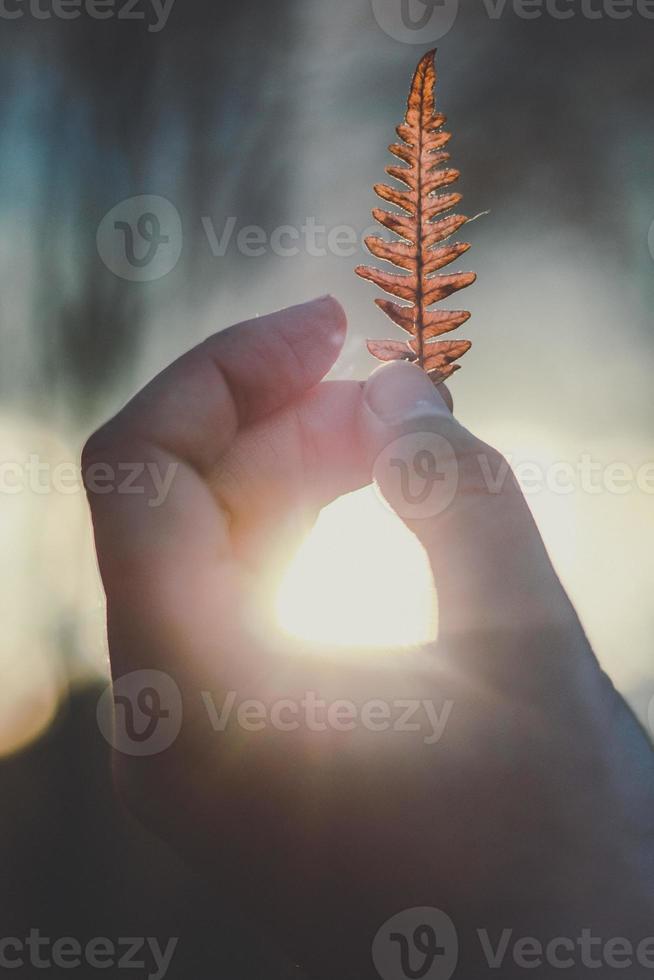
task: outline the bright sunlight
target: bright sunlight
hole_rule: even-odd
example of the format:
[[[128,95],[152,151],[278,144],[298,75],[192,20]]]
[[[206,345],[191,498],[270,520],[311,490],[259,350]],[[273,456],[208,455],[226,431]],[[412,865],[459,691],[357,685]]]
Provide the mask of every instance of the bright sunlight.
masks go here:
[[[322,511],[316,524],[302,544],[283,577],[276,599],[276,617],[282,630],[296,638],[318,644],[372,647],[417,645],[434,639],[436,635],[436,601],[427,556],[421,545],[371,486],[339,499]]]

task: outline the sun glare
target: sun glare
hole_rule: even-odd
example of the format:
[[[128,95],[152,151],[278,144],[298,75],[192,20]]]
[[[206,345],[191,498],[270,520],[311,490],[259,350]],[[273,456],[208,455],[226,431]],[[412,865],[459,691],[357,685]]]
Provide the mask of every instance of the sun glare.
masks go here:
[[[436,634],[436,599],[427,557],[421,545],[401,521],[381,500],[374,489],[370,487],[341,498],[322,511],[316,524],[302,544],[283,577],[276,599],[276,618],[281,629],[295,638],[317,644],[368,647],[417,645],[434,639]]]

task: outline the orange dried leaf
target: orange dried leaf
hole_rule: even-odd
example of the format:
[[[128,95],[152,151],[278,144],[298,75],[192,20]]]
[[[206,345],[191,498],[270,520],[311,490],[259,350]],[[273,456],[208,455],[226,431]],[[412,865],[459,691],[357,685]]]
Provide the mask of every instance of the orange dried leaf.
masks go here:
[[[412,300],[415,295],[417,287],[417,276],[413,275],[398,275],[391,273],[383,272],[372,267],[360,266],[356,269],[360,276],[372,282],[389,293],[405,300]]]
[[[412,190],[415,191],[417,186],[417,176],[413,168],[407,167],[389,165],[385,168],[388,175],[405,184]]]
[[[409,344],[400,341],[386,340],[377,341],[370,339],[367,343],[368,350],[378,359],[383,361],[406,360],[414,361],[417,356]]]
[[[374,218],[381,224],[407,240],[416,244],[416,233],[415,220],[397,213],[384,211],[375,207],[372,212]]]
[[[470,317],[470,313],[466,311],[435,310],[427,312],[425,316],[425,320],[422,332],[423,342],[435,337],[455,329],[467,321]]]
[[[376,305],[399,326],[411,334],[415,334],[415,318],[413,306],[401,306],[389,300],[379,298],[375,300]]]
[[[425,274],[429,275],[449,264],[456,259],[470,248],[469,243],[453,243],[448,245],[432,249],[423,249],[423,269]]]
[[[401,268],[415,272],[419,253],[416,245],[400,242],[389,242],[377,236],[370,236],[365,239],[365,243],[369,251],[378,258],[391,262]]]
[[[470,317],[468,311],[430,310],[430,305],[475,282],[475,273],[436,274],[438,270],[453,262],[469,248],[468,243],[450,243],[436,247],[456,232],[468,219],[460,214],[438,217],[461,202],[461,195],[455,192],[435,193],[457,181],[460,175],[456,169],[441,167],[450,157],[442,148],[450,141],[451,134],[442,130],[446,117],[435,110],[435,50],[422,57],[413,77],[404,121],[395,129],[401,142],[391,144],[388,150],[404,164],[388,166],[386,172],[409,190],[378,183],[374,188],[377,196],[402,210],[395,212],[373,209],[373,218],[400,238],[389,241],[377,236],[368,237],[365,244],[374,256],[405,271],[399,275],[362,265],[355,269],[358,275],[409,304],[404,306],[386,299],[374,300],[381,310],[412,337],[409,342],[368,340],[368,350],[381,361],[403,359],[415,361],[429,373],[436,384],[450,376],[460,367],[455,363],[471,346],[469,341],[433,341],[434,337],[455,329]]]
[[[382,184],[376,184],[374,188],[375,192],[379,197],[392,204],[401,208],[413,217],[415,216],[417,203],[417,196],[416,192],[404,191]]]
[[[425,277],[423,281],[423,300],[426,305],[430,305],[433,303],[446,298],[454,292],[466,287],[474,282],[476,277],[474,273],[457,273],[450,275],[437,275],[430,277]]]

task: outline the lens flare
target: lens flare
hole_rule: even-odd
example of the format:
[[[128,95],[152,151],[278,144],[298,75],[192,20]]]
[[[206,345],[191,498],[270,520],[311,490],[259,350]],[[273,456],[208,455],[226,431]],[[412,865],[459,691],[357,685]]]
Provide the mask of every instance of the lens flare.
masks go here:
[[[284,574],[275,603],[277,622],[281,630],[297,639],[312,643],[353,647],[412,646],[433,640],[436,635],[436,598],[426,553],[415,537],[379,497],[372,487],[344,496],[324,509]]]

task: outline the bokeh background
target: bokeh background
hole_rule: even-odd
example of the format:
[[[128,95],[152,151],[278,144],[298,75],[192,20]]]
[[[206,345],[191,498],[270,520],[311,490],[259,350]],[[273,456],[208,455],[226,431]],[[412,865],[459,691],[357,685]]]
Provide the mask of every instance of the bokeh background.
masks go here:
[[[349,338],[333,376],[364,378],[373,365],[363,342],[366,336],[388,336],[388,322],[372,304],[373,290],[352,274],[365,255],[361,246],[311,249],[301,230],[309,221],[330,231],[347,224],[359,239],[371,225],[372,183],[381,179],[411,73],[434,37],[416,32],[414,45],[389,36],[369,0],[226,3],[216,0],[176,0],[161,30],[149,5],[141,3],[144,19],[38,18],[26,5],[19,19],[0,18],[0,256],[0,462],[25,467],[30,461],[75,465],[86,436],[168,361],[212,332],[241,319],[332,291],[349,315]],[[451,28],[438,39],[439,105],[446,112],[467,215],[489,211],[465,231],[473,248],[464,261],[479,277],[464,299],[473,316],[462,332],[475,346],[452,385],[460,420],[519,463],[576,465],[583,456],[642,472],[623,492],[541,489],[528,497],[558,570],[603,665],[646,724],[654,685],[654,515],[653,444],[654,130],[651,123],[654,23],[635,9],[619,20],[598,0],[591,19],[574,0],[558,5],[575,15],[523,18],[511,4],[460,1]],[[117,811],[106,786],[106,747],[97,740],[93,690],[107,673],[102,604],[83,493],[52,488],[43,492],[25,483],[0,495],[0,781],[3,787],[0,820],[11,899],[0,932],[45,920],[56,934],[106,933],[114,919],[127,935],[140,933],[134,905],[154,909],[152,922],[179,921],[179,897],[191,893],[205,909],[201,886]],[[180,259],[169,273],[151,281],[127,281],[102,261],[95,238],[105,213],[135,195],[159,195],[172,203],[181,220]],[[299,229],[296,255],[284,255],[268,243],[259,256],[243,254],[235,235],[248,226]],[[218,927],[196,911],[188,920],[198,961],[179,959],[175,969],[205,969],[199,934]],[[225,249],[212,248],[230,220],[235,230]],[[96,898],[99,880],[106,881],[104,905]],[[97,922],[85,899],[95,894]],[[255,967],[231,965],[251,977]]]

